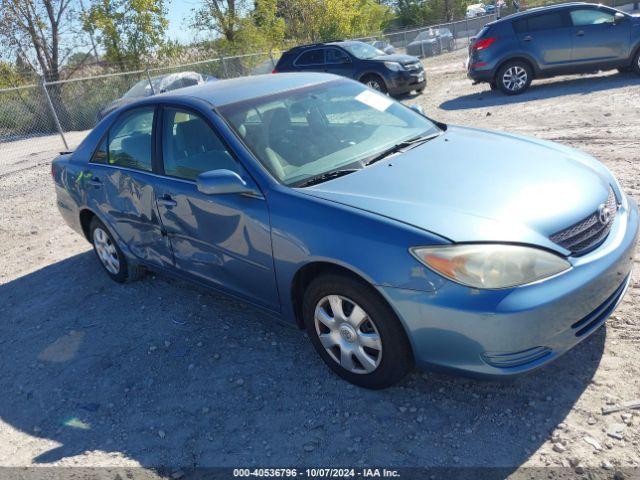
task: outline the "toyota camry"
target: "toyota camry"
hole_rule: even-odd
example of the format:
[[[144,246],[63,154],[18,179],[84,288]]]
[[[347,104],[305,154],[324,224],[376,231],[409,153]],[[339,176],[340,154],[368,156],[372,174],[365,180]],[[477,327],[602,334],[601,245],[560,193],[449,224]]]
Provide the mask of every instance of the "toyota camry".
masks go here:
[[[225,80],[155,96],[121,107],[104,118],[73,153],[62,154],[51,164],[59,210],[68,224],[91,242],[104,271],[116,282],[135,280],[145,268],[175,275],[238,297],[306,330],[319,356],[339,376],[362,387],[383,388],[401,380],[414,366],[491,377],[508,376],[530,371],[559,357],[599,328],[621,300],[628,285],[638,231],[638,209],[609,171],[593,157],[564,146],[540,140],[440,123],[355,81],[323,73],[294,73]]]

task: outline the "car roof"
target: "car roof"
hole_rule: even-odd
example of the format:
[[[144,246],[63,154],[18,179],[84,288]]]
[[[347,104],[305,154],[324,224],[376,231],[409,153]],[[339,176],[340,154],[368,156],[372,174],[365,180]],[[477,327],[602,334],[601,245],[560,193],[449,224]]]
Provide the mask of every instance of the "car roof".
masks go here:
[[[334,80],[344,78],[331,74],[308,72],[296,72],[291,73],[265,74],[217,81],[180,89],[152,97],[161,102],[163,98],[190,97],[204,100],[215,106],[220,106],[269,95],[323,83]]]
[[[493,23],[500,23],[505,21],[509,21],[535,14],[554,11],[557,10],[562,10],[578,6],[600,7],[601,5],[592,3],[582,2],[570,2],[568,3],[558,4],[546,6],[537,7],[513,14],[503,18]]]

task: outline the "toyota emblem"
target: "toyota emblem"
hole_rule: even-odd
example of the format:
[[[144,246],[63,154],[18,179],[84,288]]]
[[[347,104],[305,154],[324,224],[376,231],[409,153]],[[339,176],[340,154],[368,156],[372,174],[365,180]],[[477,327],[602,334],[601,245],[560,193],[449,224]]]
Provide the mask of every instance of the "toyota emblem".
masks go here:
[[[608,206],[605,204],[601,204],[598,209],[598,218],[601,224],[606,225],[609,221],[611,217],[612,213]]]

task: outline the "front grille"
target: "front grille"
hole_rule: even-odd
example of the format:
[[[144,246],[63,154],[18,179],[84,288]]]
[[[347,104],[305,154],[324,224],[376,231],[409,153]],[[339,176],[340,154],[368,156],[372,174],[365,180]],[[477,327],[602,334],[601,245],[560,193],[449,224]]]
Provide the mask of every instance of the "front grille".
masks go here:
[[[599,306],[595,310],[585,317],[573,324],[571,328],[575,330],[575,336],[580,337],[592,331],[606,321],[617,305],[625,291],[631,276],[627,276],[617,289]]]
[[[582,255],[598,247],[606,238],[614,221],[618,208],[618,204],[614,191],[610,187],[607,201],[599,207],[597,211],[587,217],[579,222],[561,231],[554,234],[550,237],[551,241],[559,245],[572,252],[573,255]]]

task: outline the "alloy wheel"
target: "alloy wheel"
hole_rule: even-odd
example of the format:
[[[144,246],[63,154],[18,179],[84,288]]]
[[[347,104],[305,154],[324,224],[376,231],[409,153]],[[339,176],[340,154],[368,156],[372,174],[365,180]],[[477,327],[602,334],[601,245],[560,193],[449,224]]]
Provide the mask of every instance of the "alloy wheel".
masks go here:
[[[382,91],[382,90],[381,86],[377,80],[368,80],[366,83],[367,86],[373,89],[378,91]]]
[[[506,89],[510,91],[515,92],[520,90],[524,88],[527,83],[528,77],[527,71],[520,66],[514,65],[516,66],[512,66],[505,71],[503,75],[503,83]]]
[[[118,257],[118,253],[114,244],[109,235],[100,227],[96,227],[93,232],[94,247],[102,264],[111,274],[116,275],[120,272],[120,262]]]
[[[347,371],[358,374],[368,374],[373,372],[380,364],[382,357],[382,341],[375,323],[361,307],[351,300],[339,295],[330,295],[323,298],[317,303],[314,316],[315,330],[322,345],[331,358]]]

